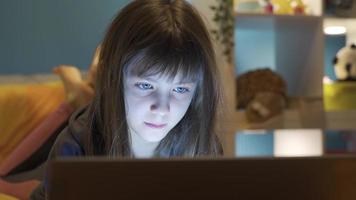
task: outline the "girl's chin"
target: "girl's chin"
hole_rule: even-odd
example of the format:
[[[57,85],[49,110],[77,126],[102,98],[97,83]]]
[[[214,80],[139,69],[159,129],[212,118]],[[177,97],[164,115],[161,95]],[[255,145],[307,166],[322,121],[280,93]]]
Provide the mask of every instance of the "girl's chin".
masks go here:
[[[156,133],[152,132],[154,133],[150,133],[147,135],[141,135],[142,138],[147,142],[151,142],[153,143],[160,142],[167,134]]]

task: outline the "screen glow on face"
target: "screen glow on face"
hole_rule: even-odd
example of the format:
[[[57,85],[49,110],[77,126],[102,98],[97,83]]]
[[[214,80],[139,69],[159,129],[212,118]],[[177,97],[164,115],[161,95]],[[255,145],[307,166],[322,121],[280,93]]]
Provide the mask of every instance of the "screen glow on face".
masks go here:
[[[178,75],[172,80],[165,76],[156,75],[145,77],[140,77],[132,75],[127,75],[124,80],[124,86],[126,116],[130,133],[139,135],[143,139],[149,142],[157,142],[163,139],[171,129],[175,127],[185,114],[190,104],[195,93],[197,82],[182,81],[182,77]]]

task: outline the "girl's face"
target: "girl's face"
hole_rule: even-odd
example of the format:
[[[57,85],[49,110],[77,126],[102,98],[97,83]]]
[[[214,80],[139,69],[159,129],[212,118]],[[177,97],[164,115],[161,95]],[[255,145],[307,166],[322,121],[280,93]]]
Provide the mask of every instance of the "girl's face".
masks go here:
[[[124,80],[124,93],[126,116],[130,134],[136,134],[146,141],[149,142],[159,142],[166,136],[171,129],[175,127],[185,114],[193,98],[197,84],[194,82],[187,82],[181,81],[183,77],[178,75],[172,80],[165,76],[156,75],[145,77],[139,77],[132,75],[127,75]]]

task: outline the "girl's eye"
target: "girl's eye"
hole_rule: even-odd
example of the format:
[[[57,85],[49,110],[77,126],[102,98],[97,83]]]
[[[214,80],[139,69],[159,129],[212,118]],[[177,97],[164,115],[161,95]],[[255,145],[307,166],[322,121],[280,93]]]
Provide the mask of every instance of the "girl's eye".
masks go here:
[[[135,86],[142,90],[148,90],[153,89],[153,86],[151,84],[147,83],[143,83],[139,82],[140,83],[136,83]]]
[[[175,92],[183,94],[184,93],[189,92],[189,89],[184,87],[178,87],[174,89]]]

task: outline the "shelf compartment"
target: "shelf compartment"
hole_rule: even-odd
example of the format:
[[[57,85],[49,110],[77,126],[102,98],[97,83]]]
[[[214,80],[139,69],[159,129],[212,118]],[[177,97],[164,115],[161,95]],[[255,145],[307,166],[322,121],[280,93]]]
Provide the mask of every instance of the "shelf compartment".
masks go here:
[[[268,67],[280,74],[286,81],[288,85],[288,95],[296,96],[311,97],[322,96],[322,78],[324,73],[323,66],[324,36],[322,31],[323,21],[322,17],[315,16],[295,15],[272,15],[250,14],[238,14],[235,18],[235,40],[236,44],[235,49],[235,66],[236,76],[250,70]]]

